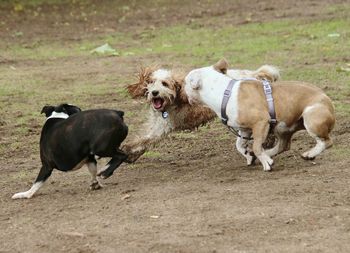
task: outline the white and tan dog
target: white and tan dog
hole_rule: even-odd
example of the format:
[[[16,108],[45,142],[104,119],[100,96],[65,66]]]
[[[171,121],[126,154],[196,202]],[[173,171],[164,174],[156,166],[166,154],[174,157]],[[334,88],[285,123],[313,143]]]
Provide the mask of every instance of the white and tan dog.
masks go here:
[[[231,96],[226,108],[226,112],[228,116],[228,126],[239,129],[243,136],[253,136],[253,151],[255,155],[261,162],[265,171],[269,171],[273,163],[272,156],[289,149],[292,135],[299,130],[306,129],[309,135],[316,139],[316,146],[302,154],[303,159],[313,159],[332,144],[329,134],[333,128],[335,123],[334,107],[329,97],[320,89],[310,84],[296,81],[278,81],[271,84],[274,101],[277,123],[273,130],[278,142],[272,149],[264,150],[262,146],[270,130],[270,115],[263,87],[262,82],[258,80],[242,80],[235,83],[232,90]],[[207,106],[213,110],[220,118],[221,115],[221,106],[224,92],[228,84],[232,79],[226,75],[218,72],[216,66],[211,66],[193,70],[185,77],[185,91],[190,103],[195,104],[202,104]],[[227,65],[223,60],[221,69],[227,69]],[[238,150],[245,156],[244,150]]]
[[[128,86],[127,89],[133,98],[146,98],[150,106],[150,112],[146,123],[142,126],[140,135],[127,142],[122,148],[128,155],[128,162],[135,162],[142,154],[155,144],[164,139],[167,134],[173,131],[179,131],[188,129],[192,130],[206,123],[216,117],[216,114],[210,109],[201,105],[190,105],[184,90],[184,83],[185,73],[177,71],[149,67],[141,69],[137,82]],[[256,70],[227,70],[227,68],[221,69],[223,60],[216,63],[217,71],[225,73],[233,78],[246,78],[244,77],[265,78],[274,81],[279,78],[279,71],[276,67],[265,65]]]

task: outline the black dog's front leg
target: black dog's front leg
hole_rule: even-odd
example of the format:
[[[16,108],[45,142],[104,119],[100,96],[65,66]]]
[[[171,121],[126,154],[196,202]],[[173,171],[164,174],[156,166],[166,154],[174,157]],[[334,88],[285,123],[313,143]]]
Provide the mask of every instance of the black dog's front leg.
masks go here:
[[[104,179],[105,179],[111,176],[114,172],[120,165],[120,164],[126,160],[128,156],[123,152],[119,150],[117,152],[107,164],[105,168],[106,169],[104,169],[98,173],[98,177],[99,176]]]

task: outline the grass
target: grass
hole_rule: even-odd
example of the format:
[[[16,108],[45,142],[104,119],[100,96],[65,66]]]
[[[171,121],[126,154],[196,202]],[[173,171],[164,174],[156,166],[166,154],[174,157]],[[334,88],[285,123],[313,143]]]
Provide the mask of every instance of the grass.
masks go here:
[[[144,153],[143,157],[150,158],[157,158],[162,157],[162,154],[158,152],[152,151],[148,151]]]
[[[27,0],[23,1],[17,0],[18,1],[4,0],[0,0],[0,6],[8,6],[10,2],[15,11],[22,11],[27,7],[36,7],[45,4],[49,5],[68,4],[74,4],[80,2],[84,2],[81,0]]]
[[[65,43],[34,43],[30,46],[26,45],[15,44],[8,47],[7,53],[12,58],[31,60],[40,60],[73,57],[101,57],[90,54],[90,50],[104,43],[108,42],[120,52],[121,58],[138,56],[145,57],[160,54],[173,61],[178,62],[182,65],[198,66],[209,65],[223,56],[227,58],[237,67],[254,68],[265,63],[281,66],[285,79],[296,79],[314,82],[321,85],[325,85],[329,82],[336,83],[344,94],[348,92],[349,73],[337,73],[338,68],[348,63],[344,57],[344,52],[350,51],[349,41],[350,33],[348,26],[349,20],[340,19],[338,20],[318,21],[306,23],[300,23],[294,20],[288,20],[257,24],[250,24],[239,26],[228,26],[221,28],[197,27],[195,23],[191,26],[177,25],[155,30],[145,30],[142,34],[124,33],[115,33],[95,41],[88,41]],[[106,87],[97,88],[92,84],[84,89],[86,93],[92,86],[95,93],[104,92]],[[117,93],[125,97],[129,97],[124,89],[118,88]],[[0,94],[11,92],[11,88],[0,87]],[[80,85],[73,87],[76,91],[80,91]],[[330,37],[329,34],[338,34],[340,37]],[[14,91],[19,89],[15,86]]]
[[[333,159],[342,160],[347,158],[349,154],[349,152],[348,147],[346,147],[338,145],[334,145],[334,147],[327,152],[330,152],[332,155]]]

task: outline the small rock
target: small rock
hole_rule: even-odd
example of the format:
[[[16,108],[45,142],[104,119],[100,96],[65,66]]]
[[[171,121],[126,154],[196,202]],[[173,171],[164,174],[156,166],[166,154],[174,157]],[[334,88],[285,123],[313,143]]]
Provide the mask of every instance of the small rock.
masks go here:
[[[122,199],[120,200],[125,200],[130,198],[132,196],[128,194],[126,194],[120,198]]]
[[[63,232],[62,234],[75,237],[84,237],[84,234],[77,232]]]
[[[291,218],[289,220],[284,223],[289,224],[295,223],[295,220]]]

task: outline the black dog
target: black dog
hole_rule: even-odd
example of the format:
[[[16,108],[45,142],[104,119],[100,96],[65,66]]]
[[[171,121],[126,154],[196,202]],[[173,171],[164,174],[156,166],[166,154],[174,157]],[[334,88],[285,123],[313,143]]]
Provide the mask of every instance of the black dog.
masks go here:
[[[42,166],[38,176],[30,190],[13,195],[12,199],[23,198],[31,198],[35,192],[39,189],[51,174],[54,168],[63,171],[69,171],[79,169],[86,163],[92,176],[91,189],[99,189],[101,186],[97,180],[97,159],[101,157],[110,157],[112,158],[102,170],[99,174],[102,178],[106,178],[112,175],[114,171],[128,156],[118,149],[128,134],[128,128],[123,119],[124,112],[104,109],[81,111],[81,109],[75,106],[66,104],[62,104],[58,106],[44,106],[41,112],[46,114],[47,119],[42,129],[40,143],[40,154]]]

